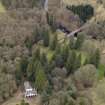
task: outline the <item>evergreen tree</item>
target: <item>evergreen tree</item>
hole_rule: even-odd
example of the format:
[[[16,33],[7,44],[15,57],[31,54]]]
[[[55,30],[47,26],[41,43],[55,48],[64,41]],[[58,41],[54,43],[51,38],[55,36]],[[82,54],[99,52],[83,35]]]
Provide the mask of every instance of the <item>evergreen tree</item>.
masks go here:
[[[51,28],[52,32],[56,32],[57,26],[57,24],[56,24],[54,16],[52,16],[52,21]]]
[[[33,8],[38,4],[38,0],[32,0],[32,8]]]
[[[20,64],[17,64],[16,67],[15,75],[16,79],[17,85],[20,85],[22,78],[23,75],[21,71]]]
[[[51,40],[50,44],[50,48],[51,50],[55,50],[58,43],[57,39],[57,35],[55,33]]]
[[[81,63],[81,54],[80,54],[76,57],[74,69],[77,70],[79,67],[80,69]]]
[[[50,19],[48,11],[46,14],[47,23],[50,24]]]
[[[48,64],[47,58],[45,53],[42,53],[40,59],[42,65],[45,66],[47,64]]]
[[[39,63],[37,67],[37,69],[35,77],[36,77],[35,81],[35,85],[39,91],[42,91],[46,88],[47,84],[47,80],[44,70],[42,68],[41,64]]]
[[[27,71],[26,72],[28,64],[28,59],[26,57],[22,57],[21,61],[20,62],[20,69],[23,76],[26,76],[26,73]]]
[[[48,47],[49,46],[49,42],[50,38],[49,35],[49,31],[45,29],[43,31],[43,42],[45,47]]]
[[[33,83],[35,80],[35,69],[37,68],[35,68],[33,60],[31,59],[28,65],[27,70],[27,74],[28,80],[32,81]]]
[[[56,67],[56,64],[54,60],[52,60],[49,64],[49,75],[51,71],[52,70]]]
[[[100,52],[98,48],[93,55],[92,53],[90,56],[90,64],[92,64],[96,66],[97,68],[99,66],[100,60]]]
[[[41,56],[40,49],[39,47],[36,47],[34,53],[32,55],[32,59],[34,60],[38,59],[36,60],[40,60],[40,54]]]
[[[53,70],[56,66],[55,60],[56,58],[56,53],[54,53],[49,63],[49,71]]]
[[[69,46],[65,44],[62,49],[61,54],[64,62],[66,62],[69,55]]]
[[[47,12],[46,18],[47,16],[47,21],[50,26],[52,31],[55,32],[57,28],[57,25],[56,25],[54,16],[48,13]]]
[[[27,57],[22,57],[22,58],[18,64],[16,65],[15,78],[16,76],[17,85],[19,85],[21,80],[25,77],[27,76],[27,67],[29,62],[28,61]]]
[[[73,5],[69,7],[68,5],[67,8],[68,9],[72,11],[76,14],[79,15],[80,19],[84,22],[85,22],[89,19],[94,15],[94,8],[90,5],[82,5],[76,6]]]
[[[61,52],[61,45],[58,43],[55,50],[55,54],[60,54]]]
[[[64,65],[64,61],[61,55],[59,54],[57,54],[55,59],[55,63],[57,67],[63,67]]]
[[[77,39],[75,43],[75,49],[80,49],[82,45],[82,44],[84,41],[84,35],[83,34],[79,34],[77,37]]]
[[[35,60],[31,59],[29,64],[28,65],[27,70],[27,74],[28,80],[31,80],[29,81],[34,82],[36,78],[36,74],[38,67],[39,69],[39,64],[40,64],[42,63],[38,60]]]
[[[89,64],[89,62],[90,62],[88,58],[86,58],[83,65]]]
[[[32,39],[27,37],[25,41],[25,44],[28,49],[31,50],[33,43]]]
[[[66,65],[67,70],[68,72],[68,76],[69,74],[74,72],[75,66],[76,55],[75,51],[74,51],[70,52],[70,53],[67,60]]]
[[[33,42],[37,43],[41,38],[41,31],[38,27],[36,28],[35,29],[32,34],[33,34]]]
[[[69,43],[70,49],[74,49],[75,45],[75,42],[74,37],[70,37]]]

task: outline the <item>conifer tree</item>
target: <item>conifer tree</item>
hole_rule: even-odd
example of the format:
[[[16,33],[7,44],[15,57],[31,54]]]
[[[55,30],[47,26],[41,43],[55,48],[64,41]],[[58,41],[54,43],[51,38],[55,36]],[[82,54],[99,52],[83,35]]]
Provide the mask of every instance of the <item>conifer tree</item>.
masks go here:
[[[89,62],[90,59],[86,58],[83,65],[89,64],[90,60]]]
[[[50,48],[51,50],[55,50],[58,43],[57,39],[57,35],[55,33],[51,40],[50,44]]]
[[[33,60],[31,59],[28,65],[27,70],[27,76],[30,81],[34,82],[35,80],[35,75],[34,77],[35,73],[35,69],[34,66],[35,68]]]
[[[48,11],[46,14],[47,23],[50,24],[50,19]]]
[[[33,36],[33,42],[37,43],[41,38],[41,31],[38,27],[36,28],[35,29],[32,34]]]
[[[16,69],[15,73],[17,84],[19,85],[21,80],[25,77],[27,77],[27,67],[29,62],[27,57],[22,57],[20,60],[20,62],[16,64]]]
[[[51,28],[52,32],[56,32],[57,26],[57,24],[56,24],[54,16],[52,16],[52,21]]]
[[[46,75],[43,69],[42,68],[41,64],[39,63],[37,67],[37,69],[35,77],[36,77],[35,82],[35,88],[36,86],[38,90],[41,91],[42,91],[46,88],[47,84],[47,80]]]
[[[74,37],[70,37],[69,44],[70,49],[74,49],[75,45],[75,42]]]
[[[28,49],[31,50],[33,43],[32,39],[27,37],[25,41],[25,44]]]
[[[77,39],[75,43],[75,49],[80,49],[82,45],[82,44],[84,41],[84,35],[83,34],[79,34],[77,37]]]
[[[61,55],[62,54],[57,54],[55,59],[55,63],[57,67],[63,67],[64,65],[64,61]]]
[[[75,13],[75,14],[79,15],[80,19],[84,22],[85,22],[89,19],[94,15],[94,8],[90,5],[81,5],[77,6],[71,5],[73,6],[68,7],[70,6],[67,6],[67,9],[69,9]]]
[[[28,71],[26,71],[28,64],[28,59],[26,57],[22,57],[21,61],[20,62],[20,66],[21,72],[23,76],[26,76],[26,72]]]
[[[55,54],[60,54],[61,52],[61,45],[58,43],[55,50]]]
[[[48,63],[47,58],[45,53],[42,53],[40,59],[42,65],[44,66]]]
[[[40,61],[36,59],[36,60],[31,59],[29,65],[28,63],[27,71],[27,75],[28,79],[32,82],[34,82],[36,78],[36,74],[38,67],[39,69],[39,64],[42,66]]]
[[[36,6],[38,2],[38,0],[32,0],[32,8]]]
[[[66,67],[68,72],[68,76],[69,74],[74,72],[75,66],[76,55],[75,51],[74,51],[70,52],[70,53],[66,63]]]
[[[98,48],[93,55],[92,53],[90,56],[90,62],[88,63],[95,65],[97,68],[99,66],[100,60],[100,53]]]
[[[61,54],[64,61],[65,62],[66,62],[69,55],[69,46],[65,44],[62,49]]]
[[[57,28],[57,25],[56,25],[54,16],[48,13],[47,12],[46,18],[47,16],[47,21],[49,25],[51,28],[52,32],[55,32]]]
[[[34,53],[32,55],[32,59],[34,60],[38,59],[36,60],[40,60],[40,54],[41,56],[40,49],[39,47],[36,47]]]
[[[43,42],[45,47],[48,47],[49,46],[49,42],[50,38],[49,35],[49,31],[45,29],[43,31]]]
[[[81,63],[81,54],[80,54],[76,57],[74,69],[77,70],[79,67],[80,69]]]
[[[96,67],[98,67],[100,62],[100,52],[98,48],[95,53],[96,55],[96,64],[95,62]]]

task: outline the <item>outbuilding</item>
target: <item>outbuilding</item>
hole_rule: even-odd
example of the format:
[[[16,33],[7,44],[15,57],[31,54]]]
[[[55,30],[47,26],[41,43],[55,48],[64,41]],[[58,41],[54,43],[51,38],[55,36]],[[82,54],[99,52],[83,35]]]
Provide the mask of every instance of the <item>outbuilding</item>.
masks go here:
[[[30,81],[26,81],[25,83],[24,81],[24,85],[25,91],[24,95],[26,98],[30,97],[34,97],[38,95],[36,90],[37,89],[33,88],[32,87],[29,82]]]

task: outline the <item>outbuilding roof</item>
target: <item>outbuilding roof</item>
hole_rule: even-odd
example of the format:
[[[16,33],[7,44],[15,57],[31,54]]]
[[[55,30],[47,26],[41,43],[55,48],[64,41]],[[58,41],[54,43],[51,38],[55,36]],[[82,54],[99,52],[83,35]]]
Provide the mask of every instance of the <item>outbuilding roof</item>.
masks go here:
[[[27,82],[24,82],[24,86],[25,90],[28,89],[32,89],[31,85],[30,85],[29,81],[25,81]]]

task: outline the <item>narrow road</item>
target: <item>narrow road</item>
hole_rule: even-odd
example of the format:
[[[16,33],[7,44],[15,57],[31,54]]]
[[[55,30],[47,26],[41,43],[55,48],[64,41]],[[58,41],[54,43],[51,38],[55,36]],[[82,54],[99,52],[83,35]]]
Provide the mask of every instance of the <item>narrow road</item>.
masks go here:
[[[9,99],[2,104],[3,105],[16,105],[20,103],[22,101],[20,100],[25,100],[25,102],[27,102],[31,105],[40,105],[41,99],[40,95],[36,96],[38,97],[28,98],[24,98],[23,96],[23,92],[20,90],[18,90],[17,93],[13,94],[15,95]],[[0,105],[1,105],[1,104],[0,103]]]
[[[85,29],[90,25],[88,24],[84,24],[84,25],[74,31],[73,31],[66,36],[68,37],[73,36],[77,33]]]
[[[44,7],[44,9],[47,13],[48,9],[48,0],[45,0]]]
[[[79,28],[73,31],[68,34],[65,34],[65,37],[70,38],[70,37],[75,35],[75,34],[80,32],[81,31],[85,29],[89,26],[89,23],[87,23],[85,24]],[[60,41],[64,39],[65,38],[62,38],[57,41]],[[61,31],[63,32],[62,29]]]

